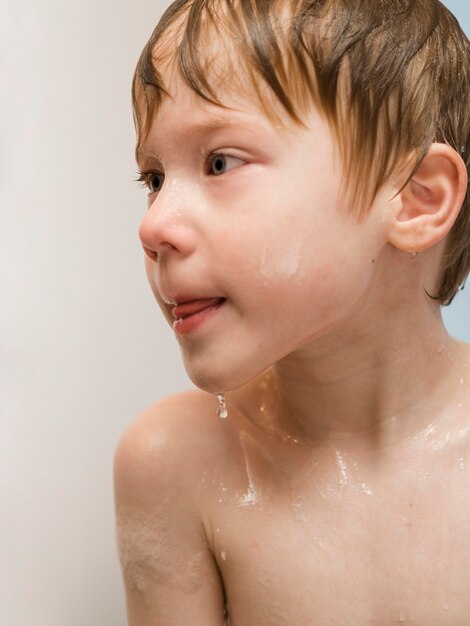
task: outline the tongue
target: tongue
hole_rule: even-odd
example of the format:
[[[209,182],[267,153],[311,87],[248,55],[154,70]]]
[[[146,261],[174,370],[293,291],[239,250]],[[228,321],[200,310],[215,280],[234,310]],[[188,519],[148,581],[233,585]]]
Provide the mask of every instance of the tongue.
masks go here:
[[[209,299],[204,299],[196,300],[176,306],[173,310],[173,315],[177,318],[183,318],[213,306],[224,300],[224,298],[211,298]]]

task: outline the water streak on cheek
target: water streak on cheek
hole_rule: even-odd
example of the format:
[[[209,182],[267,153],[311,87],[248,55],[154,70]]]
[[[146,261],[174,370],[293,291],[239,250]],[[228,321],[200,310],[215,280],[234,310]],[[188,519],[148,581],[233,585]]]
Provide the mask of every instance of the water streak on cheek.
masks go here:
[[[291,279],[300,275],[303,243],[297,242],[294,244],[288,241],[282,244],[273,245],[268,242],[264,244],[261,258],[260,269],[261,274],[267,279],[278,278],[286,278]]]

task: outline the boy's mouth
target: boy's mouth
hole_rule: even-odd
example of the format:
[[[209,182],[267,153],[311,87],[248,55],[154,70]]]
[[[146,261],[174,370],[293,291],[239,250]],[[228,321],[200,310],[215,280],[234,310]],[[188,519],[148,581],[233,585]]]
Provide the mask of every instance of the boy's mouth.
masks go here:
[[[222,296],[217,298],[210,298],[198,299],[180,303],[173,307],[172,312],[173,316],[177,319],[184,319],[189,316],[202,311],[205,309],[213,307],[225,300]]]

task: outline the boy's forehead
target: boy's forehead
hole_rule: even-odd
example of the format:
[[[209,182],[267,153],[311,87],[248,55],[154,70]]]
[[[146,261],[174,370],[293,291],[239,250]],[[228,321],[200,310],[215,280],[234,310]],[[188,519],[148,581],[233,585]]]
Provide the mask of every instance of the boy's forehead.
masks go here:
[[[174,145],[185,145],[185,141],[205,136],[219,131],[234,130],[239,134],[255,136],[261,136],[274,131],[280,135],[280,128],[275,128],[270,120],[266,117],[257,104],[232,94],[228,91],[221,94],[225,107],[218,106],[206,101],[195,93],[180,79],[178,86],[166,96],[154,114],[148,135],[138,149],[137,154],[138,161],[145,161],[153,157],[161,160],[159,146],[161,142],[169,142]]]
[[[262,99],[250,87],[247,77],[243,83],[231,79],[231,74],[227,71],[223,79],[218,79],[214,88],[216,95],[222,106],[204,99],[191,88],[181,74],[176,59],[168,60],[165,64],[159,63],[157,68],[165,90],[158,105],[154,108],[148,140],[150,140],[156,128],[166,127],[170,130],[169,122],[181,132],[194,133],[232,127],[242,127],[255,130],[259,128],[271,129],[275,128],[277,132],[282,133],[292,126],[292,121],[287,119],[280,105],[264,86],[260,84],[260,93],[264,90]],[[270,115],[266,111],[266,106],[270,107]]]

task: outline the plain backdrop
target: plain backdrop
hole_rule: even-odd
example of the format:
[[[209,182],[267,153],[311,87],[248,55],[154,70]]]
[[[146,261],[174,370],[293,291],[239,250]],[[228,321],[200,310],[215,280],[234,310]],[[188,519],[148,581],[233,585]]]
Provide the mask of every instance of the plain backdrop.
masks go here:
[[[112,485],[112,458],[119,435],[136,414],[161,396],[192,386],[182,367],[177,343],[154,303],[144,277],[143,256],[137,237],[138,224],[145,211],[145,192],[135,185],[134,136],[130,104],[130,81],[136,61],[166,3],[146,0],[126,1],[0,0],[0,270],[1,274],[0,343],[0,412],[0,625],[5,626],[124,626],[126,622],[124,598],[115,546]],[[470,286],[444,313],[450,333],[470,342]],[[469,33],[470,13],[466,0],[447,1]]]

